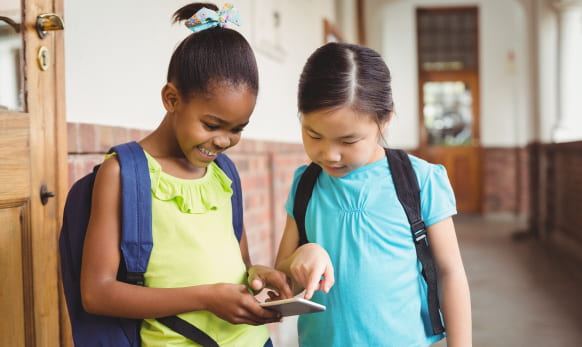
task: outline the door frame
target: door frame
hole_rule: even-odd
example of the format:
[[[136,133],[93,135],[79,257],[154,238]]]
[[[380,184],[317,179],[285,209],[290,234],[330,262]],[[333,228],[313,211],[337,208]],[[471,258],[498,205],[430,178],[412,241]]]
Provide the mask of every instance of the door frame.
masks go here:
[[[62,328],[63,314],[63,300],[58,251],[58,240],[68,183],[64,72],[64,34],[59,31],[50,31],[41,39],[36,29],[37,16],[43,13],[55,13],[62,17],[64,12],[64,0],[18,0],[18,7],[8,9],[19,9],[21,14],[19,27],[23,44],[19,68],[24,74],[23,96],[24,102],[24,111],[0,110],[0,126],[10,150],[5,156],[14,156],[12,160],[2,163],[2,192],[6,192],[0,199],[0,208],[13,209],[16,217],[9,220],[5,230],[14,243],[5,246],[17,245],[14,255],[19,260],[19,264],[12,264],[22,276],[21,283],[6,284],[8,289],[22,286],[22,291],[4,299],[8,309],[19,315],[22,320],[6,326],[5,338],[14,339],[17,345],[40,347],[63,346]],[[46,204],[41,201],[41,189],[43,185],[55,196],[46,200]],[[38,57],[43,50],[48,58],[45,70],[41,69]],[[16,167],[11,165],[16,162],[22,165]],[[10,305],[12,298],[17,304]],[[18,181],[19,186],[15,186],[14,179]]]
[[[419,23],[416,18],[417,48],[418,97],[419,144],[418,155],[430,161],[444,165],[449,173],[449,177],[457,198],[457,207],[459,212],[480,213],[483,207],[483,194],[482,151],[480,137],[480,114],[479,49],[479,6],[445,6],[443,7],[418,7],[415,12],[417,19],[419,11],[443,12],[462,11],[475,11],[475,24],[477,28],[475,32],[475,67],[456,70],[442,70],[424,71],[421,64],[419,31],[420,33]],[[473,119],[471,126],[472,138],[471,146],[429,146],[428,132],[424,124],[424,94],[423,87],[425,82],[436,82],[453,81],[462,81],[467,84],[471,92]],[[459,167],[471,168],[468,175],[459,171]],[[473,197],[474,203],[465,203],[464,198]]]

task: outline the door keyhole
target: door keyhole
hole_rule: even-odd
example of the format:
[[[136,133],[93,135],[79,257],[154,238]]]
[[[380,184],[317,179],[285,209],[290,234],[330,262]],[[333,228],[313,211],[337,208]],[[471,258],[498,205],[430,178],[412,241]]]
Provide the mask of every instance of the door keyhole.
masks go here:
[[[37,57],[39,66],[42,71],[46,71],[49,67],[50,63],[50,57],[48,49],[43,46],[39,48],[39,49]]]

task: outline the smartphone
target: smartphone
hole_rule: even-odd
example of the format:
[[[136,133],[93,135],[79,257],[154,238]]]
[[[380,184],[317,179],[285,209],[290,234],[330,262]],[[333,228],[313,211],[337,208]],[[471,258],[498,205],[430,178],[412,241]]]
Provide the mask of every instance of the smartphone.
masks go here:
[[[316,303],[312,301],[301,298],[292,298],[280,300],[261,303],[259,304],[266,309],[273,310],[279,312],[284,316],[290,316],[297,315],[320,312],[325,310],[327,308],[323,305]]]

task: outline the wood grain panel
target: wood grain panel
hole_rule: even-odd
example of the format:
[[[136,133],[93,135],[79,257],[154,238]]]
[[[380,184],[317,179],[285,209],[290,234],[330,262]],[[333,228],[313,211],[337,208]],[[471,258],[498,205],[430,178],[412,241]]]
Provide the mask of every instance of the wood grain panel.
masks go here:
[[[28,211],[26,202],[0,206],[0,245],[0,269],[2,269],[2,281],[0,281],[0,311],[3,317],[0,324],[0,346],[27,346],[32,345],[34,327],[33,323],[32,292],[30,262],[24,255],[30,244],[30,231],[26,216]]]
[[[22,114],[0,113],[0,164],[0,196],[2,200],[6,200],[17,199],[23,196],[29,195],[30,187],[30,179],[29,175],[30,171],[29,153],[30,151],[28,139],[29,130],[28,127],[28,115]]]

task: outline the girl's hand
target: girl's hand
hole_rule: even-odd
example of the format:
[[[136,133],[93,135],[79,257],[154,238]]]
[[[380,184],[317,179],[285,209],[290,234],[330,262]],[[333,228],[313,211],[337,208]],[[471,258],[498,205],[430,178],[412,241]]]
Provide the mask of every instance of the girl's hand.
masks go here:
[[[251,289],[256,293],[265,288],[275,290],[278,294],[269,293],[269,297],[272,298],[284,299],[293,297],[293,293],[290,286],[290,282],[286,274],[270,267],[259,265],[253,265],[248,271],[248,282]]]
[[[281,321],[281,316],[278,312],[267,310],[261,307],[255,298],[249,292],[246,286],[242,285],[225,283],[218,283],[213,286],[211,295],[207,304],[207,310],[211,312],[220,318],[233,324],[238,324],[259,325]]]
[[[322,290],[327,294],[334,284],[334,269],[328,254],[325,249],[315,243],[308,243],[298,248],[293,253],[289,268],[290,272],[296,282],[305,288],[305,299],[310,299],[316,290]]]

